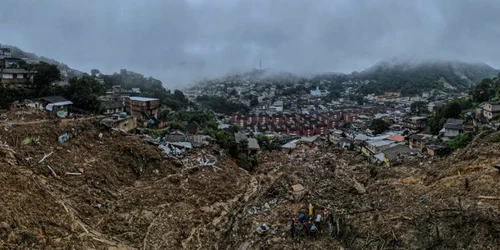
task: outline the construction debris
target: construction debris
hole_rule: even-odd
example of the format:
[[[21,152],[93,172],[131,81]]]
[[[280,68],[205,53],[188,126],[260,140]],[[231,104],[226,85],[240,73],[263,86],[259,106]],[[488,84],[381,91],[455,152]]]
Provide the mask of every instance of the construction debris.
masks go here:
[[[73,120],[47,120],[41,125],[28,120],[24,124],[17,118],[16,124],[7,130],[0,129],[0,187],[3,204],[0,209],[0,246],[9,249],[44,248],[51,249],[69,248],[82,249],[384,249],[496,249],[500,242],[500,237],[495,237],[500,225],[498,202],[500,195],[500,175],[491,168],[500,150],[500,144],[489,143],[487,138],[473,146],[456,152],[448,158],[427,160],[409,159],[400,165],[390,167],[373,165],[365,161],[356,152],[324,146],[318,143],[298,143],[292,150],[261,152],[257,155],[259,164],[244,172],[225,151],[212,144],[197,147],[191,142],[191,147],[179,136],[179,141],[165,140],[156,144],[138,136],[107,129],[94,122]],[[294,221],[299,240],[291,240],[289,223],[304,213],[303,225]],[[313,238],[309,234],[313,223],[319,229]],[[58,137],[68,134],[62,148]],[[21,143],[28,135],[32,143]],[[464,187],[465,179],[469,184],[469,192]],[[311,217],[308,210],[309,203],[313,207]],[[37,145],[34,138],[40,138]]]

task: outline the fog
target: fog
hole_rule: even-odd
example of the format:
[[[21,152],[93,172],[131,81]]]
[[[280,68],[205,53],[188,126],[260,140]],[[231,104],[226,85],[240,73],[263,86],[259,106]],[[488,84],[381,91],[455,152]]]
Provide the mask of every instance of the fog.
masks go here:
[[[258,68],[261,60],[264,67],[297,73],[310,73],[327,71],[344,72],[359,71],[383,59],[396,57],[456,59],[464,61],[485,62],[496,68],[500,65],[500,50],[496,49],[500,41],[500,1],[490,0],[420,0],[412,1],[390,0],[162,0],[87,0],[83,1],[71,0],[3,0],[0,9],[0,43],[17,46],[26,51],[58,60],[73,68],[87,72],[94,67],[105,73],[112,73],[124,68],[163,80],[165,87],[179,87],[205,77],[211,77]]]

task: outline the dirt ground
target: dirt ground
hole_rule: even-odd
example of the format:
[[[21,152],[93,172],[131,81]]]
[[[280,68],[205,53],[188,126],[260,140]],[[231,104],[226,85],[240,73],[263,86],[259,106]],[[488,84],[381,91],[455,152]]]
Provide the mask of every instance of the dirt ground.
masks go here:
[[[38,123],[20,123],[0,129],[0,249],[276,249],[495,249],[500,243],[500,172],[491,166],[499,160],[500,144],[488,143],[486,137],[444,159],[414,159],[395,167],[374,166],[366,162],[356,153],[333,148],[301,147],[291,152],[272,152],[259,155],[259,165],[250,173],[238,167],[226,153],[214,146],[192,150],[178,159],[167,158],[156,146],[146,143],[142,138],[108,130],[91,119],[83,120],[50,120]],[[321,222],[318,238],[302,237],[291,238],[289,230],[290,219],[307,210],[309,203],[314,205],[317,214],[328,208],[334,215],[333,235],[329,235],[326,224]],[[199,157],[212,157],[216,161],[217,171],[207,167],[197,167]],[[255,230],[265,223],[270,229],[260,235]],[[57,139],[66,132],[70,138],[60,144]]]

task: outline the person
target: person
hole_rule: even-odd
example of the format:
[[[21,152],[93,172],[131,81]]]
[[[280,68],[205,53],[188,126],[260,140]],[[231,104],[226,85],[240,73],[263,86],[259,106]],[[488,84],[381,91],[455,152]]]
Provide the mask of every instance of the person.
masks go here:
[[[314,224],[313,223],[310,229],[310,236],[314,238],[316,238],[318,229],[316,225]]]
[[[317,214],[315,221],[316,226],[318,229],[319,232],[320,230],[320,225],[322,217],[321,214]]]
[[[324,211],[324,215],[327,223],[328,225],[328,231],[330,235],[333,235],[333,217],[332,213],[330,213],[326,208]]]
[[[303,224],[305,219],[305,214],[304,213],[300,213],[298,217],[298,222],[301,224]]]
[[[312,204],[310,202],[309,207],[309,216],[312,217],[314,213],[314,208]]]
[[[292,240],[294,239],[296,232],[295,223],[294,218],[291,219],[290,228],[291,236]]]

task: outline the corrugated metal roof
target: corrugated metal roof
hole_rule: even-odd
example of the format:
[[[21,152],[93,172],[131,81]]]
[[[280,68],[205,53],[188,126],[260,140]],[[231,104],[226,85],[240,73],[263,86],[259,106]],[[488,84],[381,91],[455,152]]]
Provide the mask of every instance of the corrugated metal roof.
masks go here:
[[[66,102],[70,101],[65,98],[60,96],[47,96],[49,97],[45,97],[39,98],[46,101],[50,103]]]
[[[253,150],[260,150],[260,147],[257,140],[254,138],[248,138],[248,149]]]
[[[4,74],[26,74],[30,72],[22,68],[6,68],[1,71]]]
[[[133,97],[129,97],[131,100],[136,101],[148,102],[149,101],[159,101],[159,99],[155,98],[139,97],[135,97],[135,96]]]

